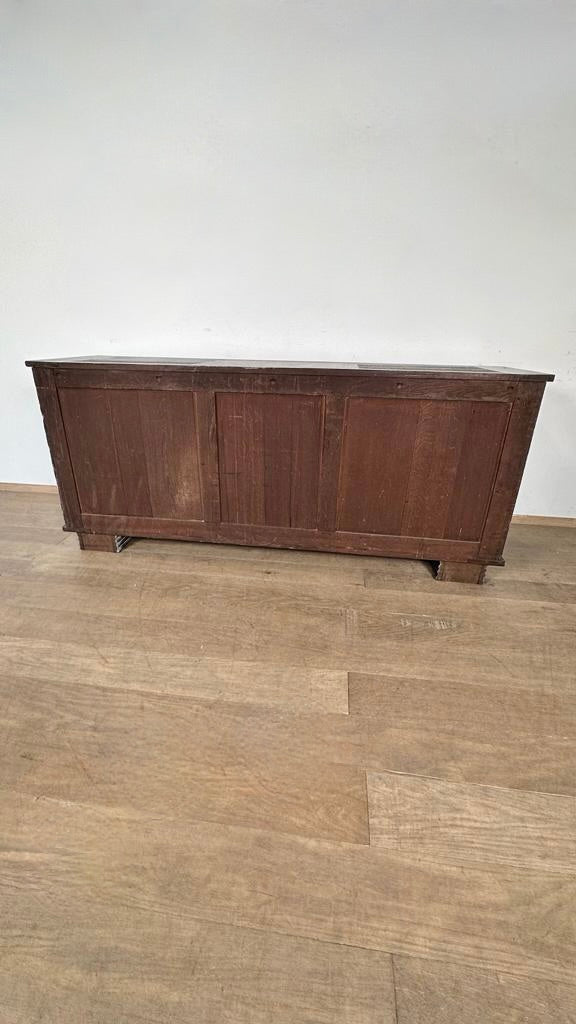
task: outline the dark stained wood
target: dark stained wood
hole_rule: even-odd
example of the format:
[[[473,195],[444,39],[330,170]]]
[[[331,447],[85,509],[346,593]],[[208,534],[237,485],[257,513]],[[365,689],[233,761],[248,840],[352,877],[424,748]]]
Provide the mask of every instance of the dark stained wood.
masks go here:
[[[193,394],[182,392],[170,394],[160,390],[143,392],[77,388],[61,390],[61,401],[69,448],[74,468],[77,491],[82,512],[89,514],[121,515],[203,519]]]
[[[348,402],[343,449],[338,520],[338,530],[351,532],[396,535],[401,533],[402,519],[410,475],[411,459],[419,420],[420,404],[415,401],[400,399],[376,399],[354,398]]]
[[[449,582],[458,582],[478,584],[483,582],[486,570],[485,564],[441,560],[439,564],[436,575],[437,580]]]
[[[335,531],[337,526],[338,498],[343,431],[347,399],[342,395],[327,395],[324,402],[323,442],[320,473],[320,504],[318,525],[320,529],[330,532]]]
[[[90,357],[69,357],[53,360],[27,360],[25,365],[35,367],[65,367],[79,365],[83,368],[118,367],[139,367],[153,372],[176,367],[192,367],[208,371],[215,367],[232,368],[236,371],[265,370],[280,374],[299,372],[314,374],[318,372],[335,374],[347,374],[351,371],[373,372],[378,374],[402,372],[407,375],[425,375],[448,378],[458,377],[490,379],[496,377],[515,380],[524,378],[549,381],[554,379],[553,375],[534,371],[502,367],[468,366],[417,364],[387,364],[348,362],[318,362],[238,360],[174,357],[161,359],[153,357],[114,357],[97,355]]]
[[[82,512],[112,515],[129,513],[132,508],[132,500],[136,495],[126,494],[116,449],[109,393],[105,388],[91,389],[74,388],[60,391],[60,400],[79,501]]]
[[[493,479],[511,406],[501,402],[421,401],[397,399],[361,399],[349,400],[344,447],[339,525],[342,530],[420,537],[442,537],[457,540],[479,540],[490,496]]]
[[[480,557],[501,555],[504,547],[532,438],[545,388],[545,383],[523,382],[519,387],[518,394],[511,411],[506,438],[494,486],[490,508],[486,520],[479,552]]]
[[[147,465],[148,450],[143,430],[143,420],[141,416],[141,405],[142,397],[138,392],[126,391],[107,391],[107,395],[112,431],[112,452],[116,456],[118,471],[122,481],[125,503],[124,507],[134,509],[134,514],[147,515],[154,515],[155,509],[152,499],[151,487]],[[96,452],[96,465],[98,473],[98,456]],[[152,393],[148,392],[147,399]]]
[[[314,396],[277,396],[242,393],[217,395],[217,410],[222,512],[222,522],[314,529],[318,521],[318,489],[321,433],[322,399]]]
[[[178,519],[187,518],[194,520],[203,519],[195,403],[193,394],[183,392],[171,394],[159,390],[146,392],[139,395],[140,415],[144,444],[148,482],[153,516]]]
[[[205,390],[278,394],[336,394],[371,397],[391,397],[472,401],[513,401],[519,384],[508,377],[494,374],[487,377],[443,376],[403,374],[354,372],[331,374],[321,370],[316,372],[296,370],[288,373],[210,368],[177,369],[157,367],[157,372],[129,366],[94,369],[54,369],[56,388],[79,387],[150,390],[179,390],[190,391]]]
[[[450,508],[447,517],[444,536],[460,540],[479,540],[482,530],[491,494],[495,473],[499,460],[506,427],[511,407],[500,403],[487,403],[467,402],[467,420]],[[441,444],[442,433],[438,439]]]
[[[457,561],[474,558],[478,546],[476,542],[428,539],[355,533],[340,531],[330,532],[264,525],[247,525],[224,522],[213,524],[189,520],[165,519],[123,516],[87,515],[82,516],[83,527],[89,532],[110,533],[122,533],[137,537],[162,537],[175,540],[184,539],[229,544],[366,554],[428,560],[432,561],[441,558]],[[493,564],[504,564],[499,558]]]
[[[53,467],[58,486],[60,501],[63,513],[65,526],[70,529],[78,529],[81,525],[81,513],[70,453],[63,421],[58,392],[54,384],[54,373],[43,367],[36,367],[33,372],[36,386],[38,399],[42,415]]]
[[[208,390],[195,391],[196,423],[198,439],[198,455],[202,497],[203,517],[206,522],[215,523],[219,522],[221,517],[218,445],[215,392]]]
[[[119,553],[130,539],[124,536],[82,533],[78,532],[79,547],[83,550],[95,550]]]
[[[485,564],[502,564],[502,550],[547,375],[472,367],[399,367],[370,364],[269,364],[182,360],[165,362],[97,359],[33,363],[65,513],[65,528],[88,535],[156,537],[380,555],[441,561],[438,580],[482,582]]]
[[[463,447],[465,430],[470,408],[469,403],[455,402],[421,401],[419,419],[413,450],[409,478],[401,525],[401,533],[408,536],[442,537],[445,531]]]

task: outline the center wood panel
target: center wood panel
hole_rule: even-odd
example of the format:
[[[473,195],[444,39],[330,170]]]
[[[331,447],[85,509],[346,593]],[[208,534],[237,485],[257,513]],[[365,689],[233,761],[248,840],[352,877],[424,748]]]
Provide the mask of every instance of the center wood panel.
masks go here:
[[[65,388],[60,390],[59,396],[69,449],[72,457],[77,491],[82,513],[91,514],[160,517],[176,519],[203,520],[203,510],[199,466],[195,395],[191,392],[118,390],[91,388]]]
[[[218,393],[216,397],[221,506],[222,522],[313,529],[318,528],[319,486],[324,398],[316,395],[273,395],[253,393]]]
[[[511,405],[503,402],[476,402],[374,398],[350,398],[347,404],[339,492],[338,530],[402,536],[476,540],[480,538]]]

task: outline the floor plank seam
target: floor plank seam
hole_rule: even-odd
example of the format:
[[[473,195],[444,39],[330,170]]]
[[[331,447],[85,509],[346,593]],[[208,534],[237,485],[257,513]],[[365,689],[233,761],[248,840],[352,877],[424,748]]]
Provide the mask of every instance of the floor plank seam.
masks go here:
[[[462,780],[451,779],[443,776],[423,774],[389,768],[365,768],[366,775],[389,775],[440,782],[447,785],[467,787],[477,789],[487,789],[513,793],[532,794],[549,798],[572,801],[576,801],[576,794],[564,793],[555,793],[544,790],[495,785],[495,784],[475,782],[466,779]]]
[[[393,998],[394,1002],[395,1024],[400,1024],[399,1015],[397,991],[395,964],[395,958],[394,954],[390,954],[390,962],[392,982]]]

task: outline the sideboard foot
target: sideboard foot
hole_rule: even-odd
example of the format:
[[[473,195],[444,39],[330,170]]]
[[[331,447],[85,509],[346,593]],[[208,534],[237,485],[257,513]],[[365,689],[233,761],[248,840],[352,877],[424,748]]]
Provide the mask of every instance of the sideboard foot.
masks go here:
[[[437,568],[436,579],[441,581],[480,584],[484,583],[486,568],[485,564],[448,561],[440,561]]]
[[[93,534],[78,532],[79,545],[82,550],[95,550],[119,553],[131,539],[125,536],[98,534]]]

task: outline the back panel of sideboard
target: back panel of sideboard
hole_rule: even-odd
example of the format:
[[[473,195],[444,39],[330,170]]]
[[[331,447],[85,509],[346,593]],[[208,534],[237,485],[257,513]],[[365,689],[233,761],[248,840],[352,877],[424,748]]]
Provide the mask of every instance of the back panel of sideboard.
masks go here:
[[[503,381],[369,380],[284,377],[278,381],[232,374],[143,376],[119,369],[111,373],[68,370],[56,374],[55,382],[77,493],[82,529],[133,534],[187,536],[244,543],[265,543],[425,556],[432,540],[440,554],[471,559],[477,551],[489,508],[517,386]]]

